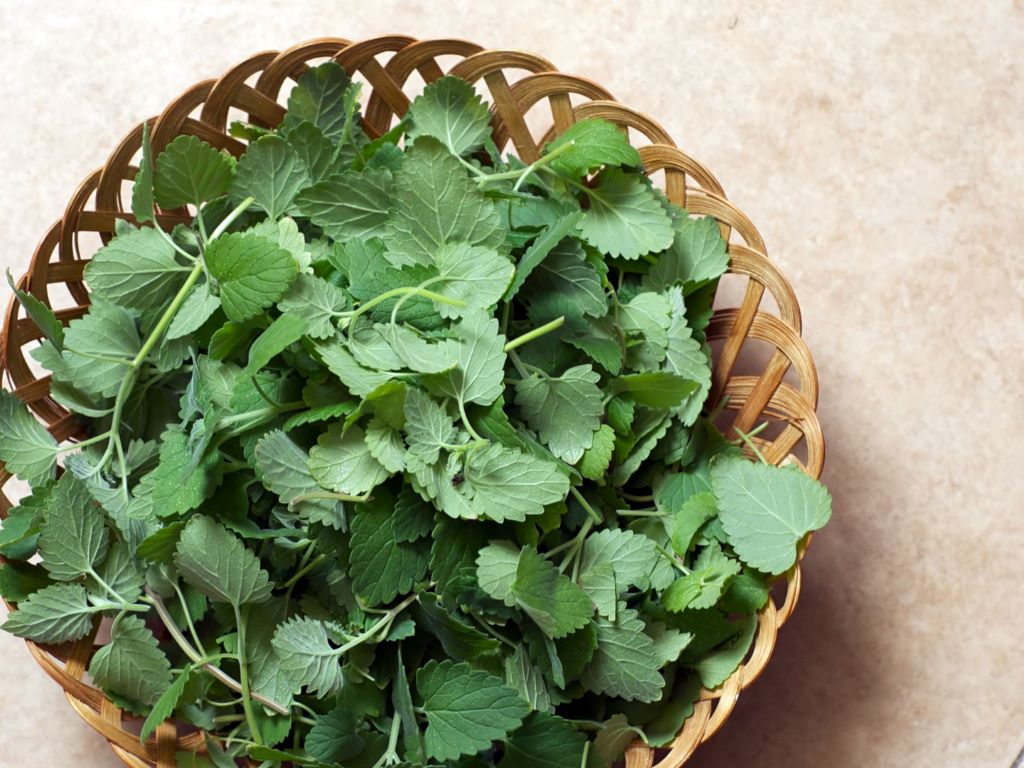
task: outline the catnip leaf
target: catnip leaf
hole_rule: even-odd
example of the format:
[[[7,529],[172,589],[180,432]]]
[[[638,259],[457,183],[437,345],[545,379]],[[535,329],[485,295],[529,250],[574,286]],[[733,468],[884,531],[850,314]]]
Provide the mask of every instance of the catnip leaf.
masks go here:
[[[732,579],[719,604],[724,611],[739,613],[756,613],[765,607],[770,595],[770,588],[764,578],[755,572],[746,569]]]
[[[673,549],[681,556],[685,557],[699,529],[708,521],[717,516],[718,512],[714,496],[708,492],[691,495],[684,501],[675,514],[673,522],[672,539]]]
[[[528,426],[534,430],[555,456],[569,463],[575,464],[593,444],[594,433],[600,428],[603,411],[603,395],[598,385],[600,377],[590,365],[573,366],[557,377],[537,373],[515,382],[515,402]]]
[[[407,152],[402,168],[395,175],[393,193],[394,207],[391,211],[386,238],[388,259],[396,266],[416,264],[431,265],[444,244],[458,242],[499,250],[506,236],[500,218],[493,203],[485,197],[460,163],[441,143],[429,136],[419,138]]]
[[[609,718],[604,724],[594,741],[595,750],[606,765],[613,765],[620,760],[630,744],[637,740],[647,740],[642,731],[638,728],[629,724],[627,717],[620,713]]]
[[[417,625],[436,638],[447,655],[457,660],[482,658],[491,656],[501,647],[497,640],[468,624],[440,605],[437,596],[428,592],[420,594],[420,599],[412,608]]]
[[[330,643],[327,627],[324,622],[304,616],[293,616],[278,626],[272,640],[275,655],[284,673],[294,680],[297,687],[304,687],[312,695],[322,698],[339,689],[342,681],[342,671],[337,650]]]
[[[824,526],[831,516],[831,498],[824,486],[795,467],[776,468],[750,462],[740,457],[720,456],[711,463],[711,479],[722,525],[737,555],[748,565],[771,574],[781,574],[796,562],[796,545],[808,533]]]
[[[65,330],[65,349],[52,369],[55,380],[67,383],[85,393],[113,398],[128,372],[130,363],[142,347],[133,317],[125,309],[107,304],[91,306],[87,314],[71,322]]]
[[[395,540],[400,543],[411,543],[429,537],[435,526],[435,516],[433,508],[406,486],[399,493],[395,502],[393,526]]]
[[[517,691],[522,699],[528,703],[534,712],[547,712],[552,705],[550,696],[542,673],[531,661],[524,645],[518,645],[511,657],[506,657],[504,667],[506,684]]]
[[[183,579],[212,600],[237,606],[265,601],[270,597],[271,589],[268,573],[262,569],[259,559],[236,537],[215,521],[203,515],[196,515],[187,524],[176,547],[175,564]]]
[[[479,586],[497,600],[514,603],[513,588],[519,564],[521,549],[509,541],[494,542],[479,550],[476,559],[476,570]]]
[[[344,101],[344,95],[351,82],[347,73],[337,62],[329,61],[310,69],[299,78],[297,85],[289,95],[286,114],[281,126],[282,131],[289,136],[296,126],[305,121],[319,129],[325,137],[336,143],[342,138],[347,116]]]
[[[615,393],[626,393],[638,403],[649,407],[666,409],[677,406],[698,388],[698,383],[667,372],[649,372],[623,375],[609,382],[610,390]]]
[[[141,618],[131,615],[126,615],[119,618],[112,627],[110,642],[99,649],[93,656],[88,669],[90,675],[99,687],[112,692],[134,704],[146,707],[153,704],[160,695],[171,683],[170,663],[160,647],[157,640]]]
[[[566,636],[586,625],[593,614],[594,606],[584,591],[557,570],[553,563],[539,555],[532,547],[524,547],[520,555],[512,591],[516,604],[526,612],[548,637],[556,639]]]
[[[530,245],[523,254],[516,265],[513,279],[506,292],[505,299],[509,300],[515,296],[536,267],[544,261],[554,248],[573,232],[583,215],[579,210],[564,216],[560,217],[545,228]]]
[[[327,764],[343,763],[357,756],[363,750],[365,742],[357,732],[359,722],[354,714],[342,708],[337,708],[326,714],[319,715],[306,737],[304,745],[307,754],[314,759]]]
[[[407,134],[409,139],[414,140],[420,136],[430,136],[442,142],[453,155],[464,155],[481,146],[490,134],[490,112],[471,84],[458,77],[444,76],[427,85],[421,94],[409,105],[408,116],[412,122]]]
[[[740,571],[740,564],[723,553],[718,542],[713,542],[701,551],[694,563],[690,573],[679,578],[668,588],[662,596],[661,602],[668,610],[678,612],[687,609],[698,609],[711,608],[718,602],[730,580]]]
[[[353,590],[371,606],[387,603],[399,595],[409,593],[415,583],[425,577],[429,560],[429,548],[426,544],[396,541],[393,513],[381,503],[371,503],[359,506],[352,518],[351,550],[349,564]]]
[[[286,140],[272,133],[250,144],[238,162],[230,191],[233,198],[240,201],[251,196],[257,204],[273,221],[288,212],[297,193],[311,183],[308,171],[302,160]]]
[[[614,621],[601,617],[594,620],[597,633],[597,648],[590,662],[581,674],[581,681],[591,692],[633,701],[651,702],[659,698],[666,682],[658,670],[661,665],[651,637],[644,632],[644,622],[639,618],[636,610],[621,605]]]
[[[315,339],[323,339],[333,336],[335,332],[335,320],[348,306],[347,298],[341,289],[321,278],[312,275],[300,274],[287,290],[278,303],[278,309],[285,315],[299,317],[306,321],[307,327],[306,334]]]
[[[312,184],[316,184],[333,173],[343,171],[344,167],[334,159],[335,148],[331,141],[311,122],[303,121],[289,128],[284,137],[304,167]]]
[[[564,342],[578,349],[613,375],[617,375],[621,372],[625,352],[616,327],[612,324],[608,318],[602,318],[590,322],[585,330],[575,331],[575,335],[567,335],[562,338]]]
[[[672,307],[667,297],[660,294],[647,292],[638,294],[620,308],[620,325],[625,333],[636,338],[637,343],[629,349],[627,361],[630,366],[640,370],[655,369],[666,357],[668,345],[668,331],[671,324]]]
[[[610,565],[614,572],[618,589],[624,590],[631,586],[647,589],[651,564],[661,556],[658,552],[656,543],[645,535],[628,530],[604,529],[587,537],[584,543],[580,564],[580,572],[584,574],[593,569],[603,565]]]
[[[3,389],[0,393],[0,459],[8,471],[17,475],[35,487],[41,485],[54,476],[58,446],[55,440],[46,429],[28,410],[22,401],[13,393]]]
[[[35,592],[19,603],[0,628],[17,636],[42,643],[55,645],[80,639],[91,631],[93,610],[88,603],[86,589],[78,584],[54,584]]]
[[[464,468],[464,483],[472,493],[472,514],[477,518],[489,519],[499,523],[508,520],[522,522],[527,516],[543,514],[545,505],[564,500],[569,488],[569,478],[552,462],[543,460],[517,450],[492,443],[471,453]]]
[[[683,426],[690,426],[696,422],[711,386],[711,367],[710,360],[699,342],[693,337],[691,329],[687,324],[686,308],[681,289],[677,287],[669,290],[667,294],[670,306],[670,322],[668,330],[668,341],[662,370],[695,382],[699,385],[676,409]]]
[[[664,250],[672,243],[674,235],[671,219],[643,177],[626,173],[617,169],[606,169],[601,173],[597,186],[586,190],[591,205],[578,226],[582,238],[601,252],[610,256],[634,260],[648,253]]]
[[[758,620],[756,615],[747,616],[742,622],[740,632],[736,637],[723,647],[698,661],[694,665],[704,687],[710,690],[721,686],[736,670],[746,656],[755,637],[758,625]]]
[[[532,768],[579,768],[582,764],[587,737],[560,717],[543,712],[536,712],[525,721],[522,727],[514,731],[506,742],[504,755],[497,768],[521,768],[526,765]]]
[[[656,413],[644,414],[645,418],[640,422],[637,431],[637,440],[627,455],[614,467],[609,476],[609,481],[612,485],[621,486],[639,469],[650,456],[653,450],[665,435],[671,423],[671,417]]]
[[[99,571],[102,581],[123,599],[129,602],[134,602],[141,596],[145,578],[134,564],[132,554],[128,545],[122,542],[115,542],[110,548],[109,553]]]
[[[132,188],[131,210],[138,223],[154,222],[154,174],[151,141],[150,127],[148,122],[142,125],[141,150],[141,158]]]
[[[365,441],[371,455],[382,466],[390,473],[402,472],[405,468],[405,456],[406,448],[401,433],[381,417],[375,416],[367,424],[365,435]]]
[[[442,317],[450,318],[464,315],[467,310],[486,310],[496,304],[503,296],[513,275],[514,267],[508,259],[493,249],[461,243],[447,243],[440,248],[435,257],[435,263],[441,280],[430,288],[449,298],[463,302],[466,306],[460,307],[444,304],[436,305]]]
[[[602,479],[609,468],[614,447],[614,430],[607,424],[602,424],[594,434],[592,445],[584,453],[578,464],[579,471],[585,478],[596,481]]]
[[[391,203],[392,173],[386,169],[367,168],[361,172],[349,171],[333,175],[302,191],[296,198],[296,205],[301,213],[322,229],[327,236],[338,241],[359,240],[383,235],[386,231]]]
[[[389,473],[372,455],[365,441],[365,434],[361,428],[354,426],[344,433],[341,423],[332,425],[318,440],[317,445],[310,450],[309,469],[315,480],[322,486],[343,494],[360,495],[367,493],[387,478]]]
[[[397,374],[393,372],[384,372],[373,370],[360,364],[343,343],[339,340],[330,340],[319,345],[317,349],[325,365],[350,391],[355,396],[364,397],[388,382],[393,380]]]
[[[504,351],[505,337],[498,332],[498,321],[483,312],[474,311],[467,313],[455,326],[459,344],[457,367],[450,372],[424,377],[424,382],[434,393],[454,398],[461,404],[476,403],[487,406],[501,395],[506,355]]]
[[[564,239],[552,249],[548,256],[532,272],[525,282],[521,297],[529,306],[531,320],[538,323],[561,316],[566,318],[603,317],[608,311],[608,302],[598,273],[594,266],[587,261],[580,245],[572,240]]]
[[[160,461],[152,473],[152,498],[153,510],[157,516],[168,517],[195,509],[211,495],[219,482],[222,469],[220,453],[214,449],[207,452],[196,463],[188,444],[188,436],[172,427],[161,435]]]
[[[160,724],[173,715],[189,681],[193,669],[192,665],[188,665],[176,675],[173,681],[160,695],[155,702],[140,731],[139,737],[142,742],[148,739]]]
[[[156,203],[167,210],[187,205],[199,206],[226,193],[232,181],[235,170],[235,160],[229,155],[217,150],[207,143],[192,135],[180,135],[167,145],[157,158],[154,179],[154,192]]]
[[[280,430],[270,430],[257,443],[254,454],[256,473],[265,487],[277,494],[281,501],[290,507],[294,507],[305,519],[336,527],[339,523],[339,502],[333,499],[299,498],[323,491],[309,470],[309,455]]]
[[[212,293],[207,282],[193,287],[172,320],[165,337],[170,341],[184,337],[200,329],[220,307],[220,299]]]
[[[523,719],[529,712],[529,707],[514,690],[505,685],[500,678],[470,667],[468,663],[457,663],[448,660],[441,662],[431,661],[416,672],[416,689],[422,700],[428,725],[425,734],[425,745],[429,757],[444,760],[453,760],[464,754],[472,754],[488,748],[493,741],[503,738],[522,724]]]
[[[307,326],[306,320],[300,316],[283,314],[272,322],[270,326],[259,335],[250,347],[248,363],[242,374],[247,377],[253,377],[276,357],[306,334]]]
[[[158,309],[167,304],[184,281],[191,268],[176,262],[174,248],[153,227],[142,227],[116,236],[105,246],[98,250],[84,270],[84,275],[92,294],[96,299],[140,310]]]
[[[6,274],[8,284],[28,316],[40,330],[45,338],[59,351],[63,348],[64,334],[64,327],[50,306],[30,292],[18,288],[9,269]]]
[[[380,327],[381,337],[390,347],[403,367],[418,373],[442,373],[451,369],[458,363],[458,343],[451,339],[442,339],[434,343],[421,336],[415,329],[403,325],[388,324]]]
[[[85,484],[70,472],[65,472],[55,485],[40,527],[39,549],[44,565],[52,577],[59,580],[72,580],[88,572],[100,563],[107,554],[110,544],[110,534],[102,513],[93,500]]]
[[[729,259],[725,241],[722,237],[717,222],[710,216],[693,219],[681,210],[674,220],[674,235],[672,243],[657,259],[643,281],[651,290],[660,291],[672,285],[684,286],[718,278],[727,270]]]
[[[602,166],[622,166],[639,167],[641,163],[639,152],[631,145],[625,132],[613,123],[602,119],[587,119],[574,123],[545,148],[546,155],[572,142],[572,148],[564,152],[552,161],[552,167],[565,175],[577,177],[584,176]]]
[[[208,245],[205,255],[206,264],[212,277],[218,281],[223,308],[229,319],[239,321],[251,318],[282,296],[299,270],[295,261],[290,253],[259,235],[240,233],[230,233],[221,236]]]

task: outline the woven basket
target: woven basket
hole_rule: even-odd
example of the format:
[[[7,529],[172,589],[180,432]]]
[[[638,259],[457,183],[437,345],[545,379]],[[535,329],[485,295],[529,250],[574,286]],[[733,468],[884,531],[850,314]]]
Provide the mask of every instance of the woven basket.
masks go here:
[[[694,213],[717,219],[730,253],[729,273],[746,286],[737,306],[717,309],[707,331],[715,352],[711,404],[725,402],[722,427],[746,430],[766,419],[773,426],[755,440],[768,462],[795,461],[814,477],[821,475],[825,443],[815,413],[819,388],[813,361],[800,337],[801,317],[792,288],[766,256],[765,245],[750,220],[727,200],[719,183],[702,165],[677,148],[668,134],[651,118],[619,103],[600,84],[562,73],[540,56],[512,50],[487,50],[464,40],[420,40],[392,35],[354,43],[337,37],[312,40],[282,52],[272,51],[252,56],[217,79],[196,83],[149,122],[155,153],[180,134],[191,134],[239,156],[246,146],[228,134],[229,121],[238,118],[273,127],[283,118],[289,80],[295,80],[314,62],[332,57],[365,86],[364,129],[371,138],[385,133],[424,84],[449,73],[481,85],[490,95],[496,144],[529,162],[538,158],[540,147],[577,120],[600,117],[623,126],[640,152],[644,165],[672,201]],[[36,250],[19,285],[52,306],[63,323],[82,315],[89,302],[82,271],[95,247],[111,238],[117,219],[127,219],[134,159],[140,152],[143,125],[138,125],[119,143],[103,166],[83,181]],[[174,768],[176,751],[204,750],[204,735],[166,722],[143,744],[137,738],[139,721],[122,711],[89,682],[84,674],[96,645],[95,634],[59,648],[26,643],[38,663],[64,690],[73,708],[108,740],[115,753],[130,767]],[[670,749],[658,754],[638,743],[626,752],[628,768],[678,768],[726,722],[742,690],[758,677],[771,656],[779,629],[793,612],[801,588],[799,564],[787,573],[760,614],[755,641],[746,662],[716,691],[704,690]],[[13,299],[7,309],[2,336],[2,366],[16,392],[58,440],[76,439],[80,429],[74,418],[49,397],[49,377],[40,378],[27,364],[26,353],[42,336]],[[187,218],[179,210],[158,215],[159,224],[169,228]],[[9,498],[0,492],[0,516],[12,507]],[[770,311],[761,308],[767,290],[774,304]],[[0,470],[0,484],[6,486],[11,475]]]

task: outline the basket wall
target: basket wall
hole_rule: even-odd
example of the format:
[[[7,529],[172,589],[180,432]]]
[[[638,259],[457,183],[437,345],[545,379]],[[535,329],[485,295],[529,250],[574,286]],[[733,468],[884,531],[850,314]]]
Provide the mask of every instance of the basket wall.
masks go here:
[[[487,50],[463,40],[420,40],[392,35],[358,42],[335,38],[315,39],[281,52],[260,52],[220,77],[195,84],[149,122],[155,152],[185,132],[239,156],[246,145],[228,134],[229,123],[236,118],[271,127],[280,123],[289,86],[313,63],[332,57],[364,84],[364,128],[371,138],[389,130],[423,85],[449,72],[476,84],[491,102],[496,144],[528,162],[537,158],[543,145],[578,119],[600,117],[621,125],[670,199],[695,214],[714,216],[728,244],[731,274],[741,278],[742,296],[731,306],[718,305],[707,333],[715,351],[711,405],[726,400],[720,427],[747,430],[764,419],[772,423],[771,439],[754,438],[769,462],[797,461],[814,478],[821,474],[825,443],[815,413],[819,388],[813,361],[801,337],[800,310],[790,285],[768,259],[764,243],[750,220],[728,201],[720,184],[701,164],[676,147],[670,136],[651,118],[615,101],[603,87],[586,79],[559,72],[544,58],[515,50]],[[130,185],[141,148],[141,123],[123,139],[103,165],[83,181],[37,248],[19,285],[52,306],[64,323],[82,315],[89,303],[82,270],[99,241],[111,238],[117,218],[130,219]],[[88,681],[85,670],[96,645],[94,635],[67,646],[49,647],[27,642],[30,651],[46,673],[63,687],[73,708],[109,741],[116,754],[130,767],[174,768],[175,752],[202,749],[203,736],[166,721],[144,744],[137,737],[139,722],[119,709]],[[771,656],[778,632],[797,604],[801,581],[799,564],[789,571],[761,613],[753,648],[745,663],[718,689],[704,692],[669,750],[654,751],[637,744],[627,752],[626,768],[678,768],[725,723],[743,689],[757,678]],[[2,337],[2,366],[10,384],[58,440],[75,439],[79,428],[73,417],[49,397],[49,380],[30,368],[26,355],[42,335],[13,299],[7,308]],[[183,211],[163,211],[157,218],[167,229],[188,218]],[[0,492],[0,515],[12,507],[8,496]],[[11,476],[0,470],[0,483],[6,485]]]

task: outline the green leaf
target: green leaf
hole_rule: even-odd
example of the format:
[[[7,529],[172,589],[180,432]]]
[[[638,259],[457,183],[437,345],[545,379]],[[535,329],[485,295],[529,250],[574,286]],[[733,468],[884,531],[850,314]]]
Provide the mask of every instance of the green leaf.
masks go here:
[[[514,268],[509,259],[492,249],[480,246],[472,246],[466,243],[449,243],[442,246],[437,253],[435,259],[440,281],[430,286],[431,290],[464,303],[463,307],[441,304],[436,305],[442,317],[460,317],[470,310],[486,310],[495,305],[503,296],[513,275]]]
[[[380,503],[362,504],[353,516],[351,523],[352,528],[349,567],[353,590],[371,606],[391,602],[396,596],[410,593],[413,585],[426,575],[429,558],[429,547],[423,542],[410,543],[397,541],[394,526],[395,519],[391,509]]]
[[[355,396],[364,397],[395,378],[396,373],[375,371],[360,364],[341,341],[329,341],[318,346],[317,349],[325,365],[349,390]]]
[[[139,223],[154,221],[154,174],[150,130],[149,122],[145,122],[142,127],[141,147],[142,155],[132,188],[131,210]]]
[[[634,260],[648,253],[664,250],[672,243],[674,235],[671,219],[644,177],[626,173],[617,169],[606,169],[600,174],[597,186],[586,190],[591,205],[579,225],[579,232],[587,242],[606,255]]]
[[[272,322],[270,326],[260,334],[250,347],[248,363],[243,372],[244,376],[250,377],[254,376],[277,356],[305,335],[307,328],[306,320],[299,316],[282,314]]]
[[[552,706],[551,700],[544,677],[539,668],[534,665],[530,659],[525,645],[518,645],[511,657],[506,657],[504,667],[506,684],[517,691],[522,699],[528,703],[534,712],[547,712]]]
[[[128,700],[134,704],[146,707],[153,704],[161,694],[171,683],[170,663],[152,633],[141,618],[131,615],[126,615],[119,618],[112,627],[110,642],[99,649],[93,656],[88,669],[90,675],[98,686]]]
[[[513,732],[506,742],[505,753],[497,768],[521,768],[526,765],[532,768],[579,768],[583,763],[583,757],[587,738],[570,723],[557,716],[542,712],[536,712],[525,721],[522,727]]]
[[[411,388],[407,391],[404,405],[405,429],[410,453],[414,454],[425,464],[433,464],[438,461],[441,450],[454,441],[456,432],[453,418],[448,413],[444,406],[433,400],[419,389]]]
[[[200,329],[220,307],[220,299],[212,293],[208,283],[203,283],[192,288],[171,322],[166,335],[167,340],[172,340],[184,337]]]
[[[372,457],[390,473],[404,471],[406,447],[400,432],[383,418],[375,415],[367,424],[365,435],[365,442]]]
[[[435,526],[435,514],[433,508],[416,494],[412,489],[407,486],[398,494],[394,509],[393,527],[395,540],[400,543],[410,543],[429,537]]]
[[[63,348],[64,338],[64,327],[52,309],[43,301],[31,293],[18,288],[9,269],[6,272],[8,284],[29,317],[52,344],[58,352]]]
[[[52,577],[61,580],[72,580],[91,570],[103,560],[109,548],[110,536],[102,513],[93,500],[85,484],[67,471],[61,477],[54,488],[47,510],[40,526],[39,549],[44,565]]]
[[[626,132],[611,122],[601,119],[588,119],[574,123],[545,148],[546,155],[572,142],[572,148],[563,152],[552,163],[552,167],[565,175],[578,177],[586,175],[602,166],[626,166],[637,167],[641,165],[641,159],[638,151],[630,145]]]
[[[447,150],[441,143],[431,137],[423,136],[418,139],[407,153],[401,169],[395,176],[393,196],[394,207],[388,223],[387,244],[387,258],[398,267],[407,264],[432,264],[443,245],[458,242],[499,250],[503,245],[505,233],[494,205],[477,187],[465,168]]]
[[[422,699],[427,721],[425,740],[428,757],[444,760],[451,760],[465,754],[472,754],[488,748],[493,741],[503,738],[522,724],[523,719],[529,712],[529,707],[514,690],[503,684],[502,679],[473,668],[468,663],[457,663],[448,660],[441,662],[431,661],[416,672],[416,689]]]
[[[16,395],[3,389],[0,393],[0,459],[8,471],[17,475],[35,487],[54,477],[58,445],[46,429],[29,411]]]
[[[335,147],[313,123],[303,120],[287,131],[285,138],[289,145],[295,152],[310,178],[311,182],[315,184],[333,173],[344,169],[344,165],[335,158]]]
[[[141,596],[145,578],[135,565],[130,547],[123,542],[115,542],[110,548],[109,553],[99,571],[99,575],[108,586],[123,599],[130,602],[134,602]]]
[[[175,261],[175,252],[171,244],[152,227],[143,227],[118,235],[98,251],[86,266],[84,274],[92,294],[96,299],[140,310],[158,309],[168,303],[184,281],[190,268]]]
[[[326,235],[335,240],[344,241],[382,236],[386,231],[391,203],[392,173],[387,169],[366,168],[361,172],[349,171],[333,175],[302,191],[296,198],[296,204],[300,212],[323,230]]]
[[[630,585],[645,590],[649,585],[649,576],[652,563],[660,557],[656,543],[645,535],[628,530],[605,529],[587,537],[584,543],[580,564],[580,572],[584,574],[591,570],[604,565],[610,565],[614,572],[618,589],[624,592]]]
[[[42,566],[22,561],[9,560],[0,565],[0,596],[12,603],[19,603],[29,598],[32,593],[42,590],[53,583]]]
[[[593,444],[594,434],[601,425],[601,418],[604,412],[602,391],[598,386],[600,377],[590,365],[573,366],[557,377],[537,373],[515,382],[515,402],[527,424],[551,450],[554,455],[574,465]]]
[[[209,451],[196,462],[188,444],[188,437],[176,429],[170,428],[161,435],[160,462],[152,473],[152,498],[153,510],[157,516],[168,517],[195,509],[213,493],[219,481],[222,470],[220,453],[214,449]]]
[[[652,638],[644,632],[645,626],[635,610],[621,604],[614,621],[599,616],[594,622],[597,632],[597,648],[590,662],[581,674],[581,682],[593,693],[635,701],[653,702],[660,697],[665,681],[659,671],[661,664]]]
[[[698,673],[705,688],[714,689],[723,684],[736,670],[747,654],[755,636],[759,620],[755,614],[747,617],[742,621],[740,634],[723,647],[695,663],[694,667]]]
[[[342,763],[358,755],[364,749],[364,739],[357,733],[358,721],[354,714],[339,707],[326,714],[318,716],[306,737],[304,744],[306,752],[314,759],[327,764]]]
[[[628,351],[628,364],[639,370],[655,368],[666,358],[668,343],[668,330],[671,324],[672,306],[666,296],[655,293],[646,292],[637,294],[627,303],[620,306],[620,324],[626,335],[634,337],[635,341]]]
[[[728,267],[729,257],[716,220],[711,215],[695,219],[688,216],[685,211],[680,211],[674,221],[674,238],[667,250],[658,256],[644,280],[645,285],[658,292],[672,285],[687,285],[715,279],[722,275]]]
[[[65,330],[65,348],[56,367],[52,368],[55,380],[67,383],[84,393],[114,397],[129,370],[129,363],[141,349],[141,343],[133,316],[122,308],[107,304],[91,305],[88,314],[71,322]]]
[[[684,427],[695,423],[702,409],[711,385],[711,361],[699,342],[693,336],[686,317],[686,308],[681,289],[673,288],[667,293],[671,309],[671,320],[668,330],[668,342],[663,366],[663,370],[698,383],[698,388],[682,402],[676,411]]]
[[[716,517],[718,512],[714,496],[708,492],[692,495],[684,501],[675,515],[673,523],[672,542],[674,550],[681,556],[685,557],[692,544],[698,530],[708,521]]]
[[[720,456],[711,463],[712,484],[719,508],[719,516],[730,543],[744,563],[770,574],[781,574],[796,562],[796,544],[808,533],[824,526],[831,516],[831,498],[824,486],[795,467],[778,468],[752,463],[741,457]]]
[[[630,744],[639,739],[646,740],[643,732],[634,726],[630,725],[625,715],[620,713],[613,716],[606,721],[594,741],[595,751],[608,766],[612,765],[619,761]]]
[[[176,549],[175,564],[184,580],[214,601],[228,603],[237,606],[247,603],[259,603],[269,598],[271,590],[268,573],[261,568],[259,559],[236,537],[215,521],[203,515],[196,515],[188,523],[182,533]]]
[[[613,429],[607,424],[602,424],[598,430],[594,433],[592,445],[584,453],[578,465],[581,474],[588,479],[598,481],[602,479],[609,468],[614,447],[614,441],[615,437]]]
[[[508,520],[522,522],[527,516],[543,514],[545,505],[564,500],[569,488],[569,479],[554,462],[543,460],[517,450],[492,443],[471,453],[464,468],[464,483],[472,494],[472,512],[475,517],[489,519],[499,523]]]
[[[141,542],[136,550],[136,555],[155,563],[172,564],[175,550],[185,523],[181,521],[174,521],[157,530]]]
[[[205,255],[205,261],[211,275],[219,284],[220,294],[224,309],[229,319],[237,321],[245,320],[258,314],[266,307],[275,302],[282,296],[296,275],[298,268],[294,258],[288,251],[258,235],[243,233],[229,233],[219,237],[208,245]]]
[[[498,321],[481,311],[467,312],[454,328],[458,338],[458,366],[450,372],[424,377],[424,383],[437,394],[454,398],[461,404],[476,403],[487,406],[502,394],[506,355],[504,351],[505,337],[498,332]]]
[[[185,690],[193,669],[192,665],[186,665],[175,677],[172,683],[163,691],[155,702],[140,731],[139,738],[143,743],[153,733],[162,722],[172,716]]]
[[[419,600],[412,608],[417,625],[438,639],[445,654],[455,659],[476,659],[489,656],[499,650],[500,645],[498,641],[463,621],[440,605],[437,596],[428,592],[421,594]]]
[[[677,406],[688,396],[697,390],[698,383],[667,372],[631,373],[609,381],[609,388],[614,393],[628,393],[637,403],[651,407],[665,409]]]
[[[523,254],[516,265],[514,277],[505,294],[505,299],[509,300],[516,295],[530,275],[564,239],[572,233],[583,216],[582,211],[575,211],[567,215],[560,217],[541,232]]]
[[[154,191],[157,204],[166,209],[176,208],[189,204],[197,207],[226,193],[234,175],[235,160],[229,155],[217,150],[207,143],[192,135],[180,135],[171,142],[157,158],[154,180]]]
[[[740,571],[740,564],[723,553],[718,542],[711,542],[696,558],[690,573],[676,580],[662,595],[662,603],[668,610],[678,612],[689,608],[696,609],[710,608],[718,602],[730,580]]]
[[[306,166],[299,155],[286,140],[272,133],[250,144],[237,163],[235,177],[230,189],[232,197],[240,201],[251,196],[260,208],[265,211],[270,219],[277,219],[289,210],[297,193],[311,182]]]
[[[55,584],[44,588],[34,593],[20,603],[0,628],[17,636],[38,642],[53,645],[80,639],[91,631],[93,611],[87,601],[86,589],[78,584]]]
[[[564,315],[568,321],[573,318],[582,319],[586,316],[603,317],[608,311],[608,302],[597,270],[586,258],[581,246],[573,240],[564,239],[553,248],[545,260],[535,267],[525,284],[521,297],[529,306],[531,319],[536,323]]]
[[[336,142],[342,137],[347,115],[344,102],[344,95],[351,82],[347,72],[336,62],[330,61],[309,70],[299,78],[297,85],[289,95],[286,115],[281,126],[283,132],[290,136],[294,128],[304,121],[318,128],[326,138]]]
[[[490,112],[471,84],[458,77],[444,76],[430,83],[409,107],[408,116],[413,121],[406,136],[413,140],[421,136],[430,136],[442,142],[453,155],[464,155],[481,146],[490,138]]]
[[[324,622],[303,616],[294,616],[278,626],[272,641],[274,652],[283,671],[311,694],[321,698],[339,689],[342,681],[342,669],[338,662],[339,654],[330,644],[327,628]]]
[[[323,339],[335,335],[335,320],[348,306],[347,298],[341,289],[321,278],[301,273],[288,289],[278,303],[278,308],[283,314],[305,319],[307,326],[307,335],[315,339]]]
[[[355,495],[366,494],[387,478],[389,473],[372,455],[366,443],[363,429],[354,426],[345,432],[342,424],[336,423],[320,436],[317,445],[310,450],[309,469],[312,475],[320,485],[340,493]]]
[[[642,421],[638,419],[638,426],[636,430],[636,439],[628,453],[611,472],[609,476],[609,481],[612,485],[621,486],[647,461],[654,449],[666,434],[672,422],[671,417],[654,412],[642,413]]]

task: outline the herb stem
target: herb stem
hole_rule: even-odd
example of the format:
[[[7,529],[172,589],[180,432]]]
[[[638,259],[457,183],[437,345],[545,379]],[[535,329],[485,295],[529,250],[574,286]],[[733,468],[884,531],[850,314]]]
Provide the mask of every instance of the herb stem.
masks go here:
[[[462,422],[470,436],[478,443],[486,444],[488,441],[484,438],[474,429],[468,416],[463,397],[458,397],[458,406]]]
[[[733,430],[755,455],[761,463],[767,465],[768,463],[764,456],[750,436],[734,426]]]
[[[563,315],[510,341],[505,346],[503,351],[507,353],[523,345],[552,331],[556,330],[564,325],[565,319]]]
[[[188,627],[191,636],[199,653],[206,658],[207,653],[199,637],[193,622],[188,605],[183,593],[176,581],[172,583]],[[213,659],[205,659],[209,662]]]
[[[587,513],[592,521],[597,524],[601,524],[603,520],[602,516],[590,505],[579,490],[574,486],[570,486],[570,492],[577,501],[584,509]]]
[[[314,569],[327,558],[327,554],[320,554],[305,564],[281,586],[290,591],[293,586],[302,578]]]
[[[233,605],[238,631],[238,646],[237,661],[239,669],[243,709],[250,733],[256,744],[261,745],[263,741],[252,705],[248,674],[248,666],[246,658],[246,626],[248,615],[248,609],[243,610],[237,605]]]
[[[214,230],[209,239],[215,240],[228,229],[241,214],[255,202],[255,198],[250,196],[246,198],[227,215]]]
[[[342,656],[353,648],[372,638],[382,630],[388,630],[398,614],[411,604],[419,599],[419,594],[412,594],[396,606],[386,611],[384,615],[368,629],[334,651],[335,656]]]

